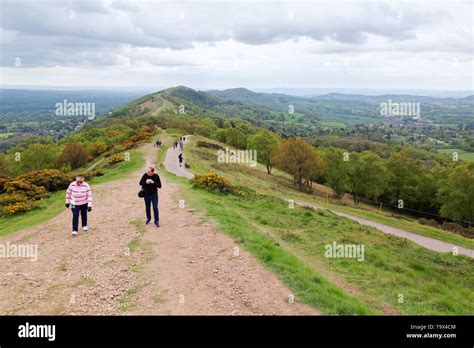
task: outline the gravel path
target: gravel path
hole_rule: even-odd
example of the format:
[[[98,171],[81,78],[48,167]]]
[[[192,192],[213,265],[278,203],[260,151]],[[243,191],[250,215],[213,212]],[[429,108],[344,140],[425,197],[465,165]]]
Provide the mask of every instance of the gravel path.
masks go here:
[[[457,253],[463,255],[474,258],[474,250],[449,243],[424,236],[396,228],[370,220],[335,210],[329,210],[334,214],[353,220],[363,225],[370,226],[384,233],[393,235],[410,240],[428,249],[439,252],[453,252],[457,248]],[[318,209],[325,209],[319,206],[305,202],[295,202],[301,206],[309,206]]]
[[[187,171],[184,167],[184,161],[183,163],[183,167],[180,167],[178,161],[178,156],[182,151],[178,148],[174,149],[171,147],[167,151],[164,163],[165,167],[167,171],[175,174],[175,175],[191,179],[195,176],[191,173]],[[189,135],[185,137],[188,139],[190,137]],[[185,162],[185,157],[184,160]]]

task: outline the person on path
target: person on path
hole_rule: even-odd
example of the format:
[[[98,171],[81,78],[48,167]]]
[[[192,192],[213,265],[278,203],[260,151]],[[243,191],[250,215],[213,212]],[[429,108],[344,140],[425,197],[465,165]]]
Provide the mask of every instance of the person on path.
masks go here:
[[[179,167],[182,167],[183,157],[182,153],[181,152],[178,156],[179,163]]]
[[[144,194],[144,198],[146,213],[146,224],[149,224],[151,220],[151,205],[153,205],[154,223],[156,227],[160,227],[159,222],[158,197],[158,188],[162,188],[160,177],[155,173],[155,169],[150,166],[140,180],[139,184],[142,188]]]
[[[87,215],[92,209],[92,192],[90,187],[84,180],[84,175],[76,175],[76,181],[72,182],[66,190],[65,202],[66,209],[70,207],[73,215],[72,220],[72,236],[77,236],[78,232],[79,215],[81,215],[81,222],[83,231],[88,231],[88,226]]]
[[[179,144],[181,151],[183,150],[184,145],[182,141],[180,141]]]

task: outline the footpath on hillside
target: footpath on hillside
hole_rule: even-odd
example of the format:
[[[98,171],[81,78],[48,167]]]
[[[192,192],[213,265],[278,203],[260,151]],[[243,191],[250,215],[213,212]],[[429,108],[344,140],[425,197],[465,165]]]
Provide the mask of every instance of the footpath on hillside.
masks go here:
[[[370,226],[384,233],[411,240],[419,245],[431,250],[439,252],[453,252],[455,251],[459,254],[474,258],[474,250],[428,237],[396,228],[377,222],[352,215],[337,210],[327,209],[336,215],[350,219],[357,222],[362,225]],[[326,209],[317,205],[304,202],[294,202],[301,206],[311,207],[315,209]]]
[[[377,222],[332,209],[327,209],[336,215],[350,219],[357,222],[362,225],[370,226],[384,233],[411,240],[419,245],[431,250],[439,252],[451,252],[455,251],[459,254],[474,258],[474,250],[450,243],[427,237],[421,235],[396,228]],[[177,157],[180,151],[179,149],[169,149],[164,163],[167,170],[177,175],[191,179],[194,175],[186,170],[184,167],[178,167],[178,162]],[[294,202],[301,206],[311,207],[315,209],[325,209],[318,205],[305,202]]]
[[[79,232],[78,237],[71,237],[71,211],[66,209],[53,219],[35,226],[0,238],[0,245],[38,245],[37,260],[26,258],[1,258],[2,279],[0,283],[0,314],[23,315],[43,314],[60,315],[106,315],[129,314],[150,315],[154,314],[225,315],[310,315],[319,314],[317,310],[291,300],[293,295],[274,274],[262,266],[255,258],[218,230],[216,226],[188,207],[180,207],[180,187],[161,176],[163,187],[159,192],[160,229],[152,225],[144,226],[144,202],[137,197],[139,179],[145,170],[142,169],[121,179],[93,186],[94,204],[89,217],[89,232]],[[148,165],[155,164],[159,150],[150,144],[142,146]],[[176,161],[170,158],[165,164],[173,172],[181,172]]]

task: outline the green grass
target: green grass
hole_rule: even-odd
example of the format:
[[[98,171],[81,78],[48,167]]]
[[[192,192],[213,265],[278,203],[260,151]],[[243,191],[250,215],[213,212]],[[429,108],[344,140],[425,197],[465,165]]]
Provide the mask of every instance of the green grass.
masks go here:
[[[64,203],[65,195],[64,191],[54,193],[46,199],[43,199],[40,207],[31,211],[26,212],[7,217],[0,217],[0,236],[4,236],[17,231],[34,226],[41,223],[49,220],[57,215],[64,210]]]
[[[128,244],[129,251],[132,252],[137,249],[140,245],[140,237],[144,235],[145,231],[145,226],[142,220],[143,219],[138,218],[134,220],[129,223],[134,226],[137,230],[139,232],[139,236],[136,237],[131,240]]]
[[[456,152],[458,153],[458,157],[462,160],[469,161],[474,161],[474,152],[468,152],[464,150],[456,148],[449,148],[447,149],[439,149],[437,150],[438,152],[446,154],[452,156],[453,153]]]
[[[187,183],[189,191],[184,194],[186,202],[194,207],[205,210],[209,216],[217,220],[222,230],[255,256],[268,268],[279,275],[284,284],[294,291],[295,299],[300,302],[306,303],[320,310],[325,314],[365,315],[378,313],[362,303],[358,299],[347,294],[342,290],[325,279],[317,272],[306,265],[294,255],[283,248],[273,239],[253,227],[235,208],[234,198],[213,194],[198,190],[194,190],[190,193],[190,185]]]
[[[91,185],[95,185],[115,180],[120,179],[129,174],[134,172],[139,169],[145,165],[145,160],[144,155],[142,151],[138,149],[134,149],[129,151],[130,155],[130,160],[121,162],[110,167],[110,169],[106,169],[105,175],[93,178],[90,182]]]
[[[153,243],[149,242],[146,242],[141,239],[144,235],[146,231],[145,223],[141,218],[137,218],[129,222],[133,226],[134,226],[138,233],[138,236],[134,237],[127,245],[129,253],[128,256],[133,256],[134,251],[140,250],[140,261],[135,261],[131,267],[132,272],[137,273],[141,273],[145,265],[153,259],[155,258]]]
[[[65,191],[59,191],[53,193],[48,197],[42,200],[40,207],[30,211],[6,217],[0,217],[0,236],[6,235],[31,227],[49,220],[56,216],[65,209],[64,205],[65,199]],[[93,178],[89,183],[93,190],[95,185],[119,179],[137,170],[145,165],[145,161],[143,153],[138,149],[134,149],[130,151],[130,161],[121,162],[109,168],[106,168],[105,175]]]
[[[136,298],[138,294],[143,288],[147,286],[147,284],[140,284],[130,289],[125,292],[119,300],[120,306],[120,308],[119,308],[122,312],[126,312],[136,307]]]
[[[252,169],[247,166],[218,164],[212,151],[196,148],[192,145],[201,137],[193,137],[184,149],[194,173],[217,172],[229,178],[233,184],[238,185],[240,181],[243,186],[253,188],[257,193],[241,197],[211,193],[197,189],[193,189],[187,180],[166,174],[173,180],[184,186],[183,193],[188,205],[200,209],[218,222],[221,229],[253,254],[267,267],[274,271],[295,294],[298,300],[318,308],[325,314],[368,314],[385,312],[418,315],[468,315],[474,313],[474,261],[466,257],[434,252],[400,238],[382,233],[372,228],[335,215],[326,210],[316,210],[300,208],[289,209],[283,199],[310,201],[309,196],[294,191],[283,173],[271,177],[262,172],[263,168]],[[344,244],[362,244],[365,248],[365,258],[363,262],[352,259],[325,258],[324,246],[333,242]],[[460,245],[469,240],[457,239],[457,235],[420,225],[413,224],[425,232],[430,229],[431,236],[457,241]],[[405,227],[411,222],[380,216],[381,222]],[[352,287],[355,293],[351,296],[343,290],[344,286]],[[399,295],[403,295],[403,303],[399,303]],[[365,215],[371,212],[360,211]]]
[[[254,168],[248,166],[243,164],[227,164],[217,163],[215,151],[202,148],[196,148],[195,144],[199,140],[212,141],[199,136],[194,136],[189,140],[189,144],[184,148],[184,152],[191,166],[191,172],[198,174],[202,174],[213,171],[228,178],[234,185],[244,185],[252,189],[261,194],[282,198],[287,200],[292,199],[297,202],[306,202],[327,208],[344,212],[385,224],[389,226],[397,228],[468,248],[474,248],[474,240],[446,231],[418,223],[415,219],[409,218],[397,218],[380,214],[376,212],[360,208],[354,208],[337,204],[327,203],[325,199],[319,196],[306,194],[296,191],[292,183],[291,177],[287,174],[275,169],[273,171],[273,175],[267,175],[264,167],[259,164]]]

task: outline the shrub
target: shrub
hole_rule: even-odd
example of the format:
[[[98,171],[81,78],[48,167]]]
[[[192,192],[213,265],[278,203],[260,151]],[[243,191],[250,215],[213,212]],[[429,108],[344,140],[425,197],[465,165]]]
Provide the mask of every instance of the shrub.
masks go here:
[[[51,192],[66,189],[70,183],[70,179],[68,175],[58,170],[54,169],[45,169],[41,170],[33,171],[32,172],[22,175],[17,178],[18,179],[37,186],[42,186],[47,190]]]
[[[126,150],[124,146],[120,145],[115,145],[112,149],[112,153],[114,154],[122,152]]]
[[[5,206],[14,204],[20,202],[24,202],[28,200],[28,196],[27,198],[25,195],[17,193],[12,193],[14,194],[4,194],[0,196],[0,206]]]
[[[86,148],[82,144],[78,143],[71,142],[66,145],[58,159],[59,166],[63,166],[69,164],[73,170],[74,169],[84,166],[90,159],[89,154]]]
[[[133,148],[135,145],[139,143],[147,140],[152,136],[153,136],[155,132],[155,128],[152,126],[142,126],[138,132],[126,140],[122,145],[126,150]]]
[[[114,156],[111,156],[108,160],[108,164],[111,165],[124,161],[125,159],[123,155],[118,155]]]
[[[32,199],[38,199],[46,197],[48,193],[44,187],[38,186],[19,179],[16,179],[5,183],[4,187],[7,194],[20,194]]]
[[[196,175],[192,180],[193,186],[206,189],[206,190],[211,191],[217,190],[223,193],[233,192],[233,188],[226,178],[215,173],[209,173],[202,175]]]
[[[436,220],[423,218],[419,218],[418,221],[420,224],[433,227],[438,227],[438,222],[437,224]]]
[[[39,203],[34,201],[30,201],[28,202],[18,202],[10,205],[2,206],[0,208],[0,215],[13,215],[17,213],[22,212],[28,211],[38,207]]]
[[[198,148],[199,147],[202,147],[219,150],[223,150],[224,148],[218,144],[208,142],[199,140],[196,144]]]
[[[102,168],[98,168],[92,171],[93,178],[94,177],[103,176],[105,174],[103,169]]]
[[[0,194],[3,193],[5,193],[5,187],[4,187],[6,183],[10,181],[9,179],[5,178],[0,178]]]
[[[9,215],[13,215],[20,212],[31,210],[39,205],[38,200],[47,196],[48,194],[44,187],[38,186],[19,179],[15,179],[4,184],[4,189],[6,193],[0,195],[0,216]]]
[[[89,152],[92,157],[96,157],[102,154],[108,150],[109,148],[109,146],[103,142],[98,140],[94,142],[90,144],[89,144],[87,148]]]

